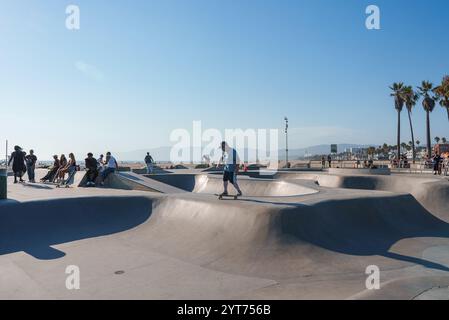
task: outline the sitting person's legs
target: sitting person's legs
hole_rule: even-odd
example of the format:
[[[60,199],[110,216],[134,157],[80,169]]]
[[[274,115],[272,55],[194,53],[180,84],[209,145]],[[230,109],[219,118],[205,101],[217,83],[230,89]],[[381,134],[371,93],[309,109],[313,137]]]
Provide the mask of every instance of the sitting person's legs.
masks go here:
[[[104,181],[109,175],[110,174],[115,172],[115,169],[113,168],[105,168],[102,173],[102,180]]]
[[[95,181],[98,175],[98,171],[97,170],[93,170],[91,169],[87,171],[87,183],[95,183]]]

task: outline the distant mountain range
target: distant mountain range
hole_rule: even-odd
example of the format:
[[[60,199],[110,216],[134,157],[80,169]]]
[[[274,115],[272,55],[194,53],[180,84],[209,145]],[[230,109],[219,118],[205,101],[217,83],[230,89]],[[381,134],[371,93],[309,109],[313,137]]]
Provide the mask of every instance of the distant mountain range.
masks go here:
[[[119,161],[142,161],[148,151],[157,162],[166,162],[170,160],[170,154],[172,147],[165,146],[163,147],[136,150],[125,152],[114,152],[114,154]],[[310,156],[315,155],[325,155],[331,153],[330,145],[326,145],[316,145],[305,148],[295,148],[289,150],[289,159],[299,159],[305,157],[306,155]],[[338,153],[342,152],[346,149],[351,148],[366,148],[371,145],[347,144],[338,144]],[[191,148],[191,155],[196,151],[198,155],[202,155],[201,148]],[[285,158],[285,149],[279,149],[279,159]],[[245,150],[246,154],[250,150]],[[250,161],[254,161],[254,159],[250,159]]]

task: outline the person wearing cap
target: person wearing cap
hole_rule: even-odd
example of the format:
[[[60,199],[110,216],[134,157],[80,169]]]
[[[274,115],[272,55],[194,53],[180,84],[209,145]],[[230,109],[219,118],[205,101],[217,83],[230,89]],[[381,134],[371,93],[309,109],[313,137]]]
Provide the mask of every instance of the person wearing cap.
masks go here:
[[[221,196],[225,196],[228,195],[228,183],[230,182],[238,192],[238,196],[242,196],[242,192],[237,182],[237,175],[239,170],[239,166],[240,160],[236,150],[228,145],[224,140],[221,144],[222,155],[221,160],[225,164],[223,174],[223,186],[224,190]]]

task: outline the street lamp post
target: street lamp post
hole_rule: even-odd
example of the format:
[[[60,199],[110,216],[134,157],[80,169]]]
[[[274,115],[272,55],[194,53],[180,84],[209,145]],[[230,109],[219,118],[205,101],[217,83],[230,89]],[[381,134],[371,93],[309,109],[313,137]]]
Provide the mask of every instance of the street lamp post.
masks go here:
[[[288,169],[288,118],[286,117],[284,117],[285,123],[285,127],[286,143],[286,166]]]

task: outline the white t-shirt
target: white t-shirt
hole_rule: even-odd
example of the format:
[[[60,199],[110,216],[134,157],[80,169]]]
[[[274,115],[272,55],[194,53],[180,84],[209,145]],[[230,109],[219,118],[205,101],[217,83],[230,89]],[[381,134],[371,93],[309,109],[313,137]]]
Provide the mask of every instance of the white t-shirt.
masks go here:
[[[109,168],[112,168],[117,169],[116,163],[116,159],[112,156],[111,155],[107,164],[108,169]]]
[[[224,169],[225,171],[234,172],[236,167],[240,162],[240,160],[238,154],[236,150],[232,148],[231,147],[228,151],[224,152],[223,157],[223,161],[225,165]]]

